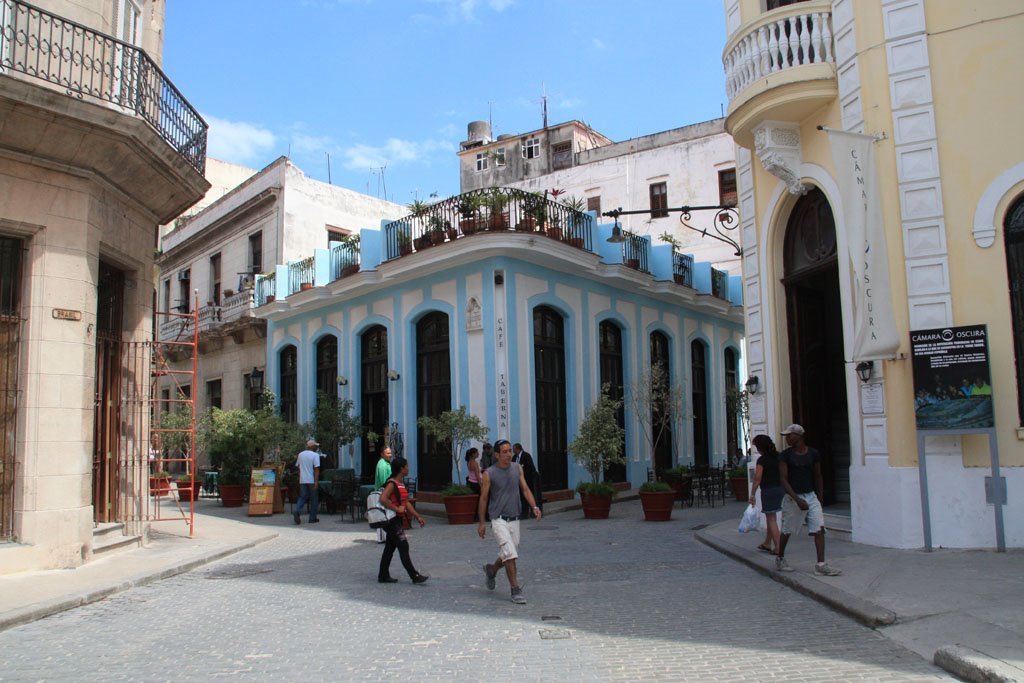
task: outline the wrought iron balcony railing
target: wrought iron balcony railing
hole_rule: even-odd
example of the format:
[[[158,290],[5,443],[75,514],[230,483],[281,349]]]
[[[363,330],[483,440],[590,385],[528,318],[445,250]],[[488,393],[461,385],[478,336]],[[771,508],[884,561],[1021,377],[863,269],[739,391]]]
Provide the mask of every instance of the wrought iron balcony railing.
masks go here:
[[[48,82],[64,90],[66,95],[82,99],[89,97],[127,109],[148,122],[166,142],[200,174],[204,174],[208,125],[149,56],[140,48],[17,0],[0,0],[0,73],[15,72]]]
[[[712,295],[718,298],[727,299],[728,275],[726,271],[720,270],[715,268],[711,268],[711,285]]]
[[[693,288],[693,256],[688,254],[673,252],[673,280],[678,284],[684,285]]]
[[[622,255],[623,263],[629,267],[646,273],[649,272],[648,257],[650,241],[648,237],[638,235],[627,230],[623,230]]]
[[[331,280],[335,281],[359,271],[360,267],[359,251],[349,244],[339,244],[331,248],[330,257]]]
[[[551,238],[592,252],[591,216],[541,195],[513,188],[492,188],[472,191],[431,204],[419,211],[385,225],[386,256],[388,260],[481,232],[514,231],[545,234]]]
[[[288,268],[289,278],[289,295],[301,290],[310,288],[314,285],[315,269],[315,264],[314,257],[309,257],[289,264]]]
[[[276,297],[276,270],[264,275],[258,275],[255,284],[255,306],[262,306],[269,302],[274,301]]]
[[[764,21],[756,23],[729,48],[723,59],[726,81],[727,96],[731,102],[746,88],[774,73],[798,66],[823,63],[835,64],[831,23],[831,12],[819,2],[817,7],[813,6],[807,9],[794,5],[765,17]]]

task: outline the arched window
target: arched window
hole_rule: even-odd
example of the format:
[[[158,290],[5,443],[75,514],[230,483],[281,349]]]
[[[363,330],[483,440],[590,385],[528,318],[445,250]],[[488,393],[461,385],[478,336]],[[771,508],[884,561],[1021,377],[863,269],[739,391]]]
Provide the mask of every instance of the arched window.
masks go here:
[[[607,385],[610,398],[621,401],[624,395],[624,382],[622,332],[619,326],[612,322],[607,320],[600,323],[599,328],[600,362],[600,384],[603,389]],[[626,465],[611,465],[605,469],[605,480],[620,482],[626,480]],[[624,428],[624,408],[621,404],[616,413],[616,420],[619,426]],[[623,432],[622,452],[625,456],[625,436]]]
[[[1010,318],[1013,328],[1013,345],[1015,356],[1016,382],[1018,398],[1018,409],[1020,424],[1024,424],[1024,196],[1013,204],[1007,215],[1004,228],[1008,283],[1010,292],[1011,312]]]
[[[738,368],[736,352],[731,348],[725,348],[723,356],[723,361],[725,377],[726,403],[726,425],[727,459],[738,459],[737,454],[739,447],[739,432],[738,421],[740,417],[737,413],[734,397],[738,396]]]
[[[336,405],[337,401],[337,388],[336,381],[338,373],[338,341],[336,336],[326,335],[317,342],[316,349],[316,389],[318,398],[321,393],[327,395]]]
[[[451,384],[449,338],[449,316],[440,312],[433,312],[423,317],[416,325],[417,377],[417,418],[425,416],[435,417],[451,409]],[[449,443],[438,443],[434,437],[426,434],[422,428],[417,427],[417,472],[419,488],[425,490],[438,490],[445,487],[453,478]]]
[[[537,439],[536,448],[537,466],[540,473],[543,490],[563,489],[568,485],[564,320],[560,313],[549,307],[541,306],[534,309],[533,317],[534,329],[535,380]]]
[[[360,339],[361,381],[361,402],[360,409],[365,433],[373,431],[381,440],[388,425],[388,336],[387,329],[377,324],[363,332]],[[379,458],[379,442],[364,437],[361,464],[361,473],[365,476],[371,476]]]
[[[671,411],[660,410],[658,404],[652,404],[651,427],[657,440],[654,456],[654,466],[656,471],[660,472],[673,467],[673,436],[671,420]],[[661,375],[664,379],[665,395],[669,396],[673,385],[672,372],[668,337],[660,331],[655,331],[650,334],[650,356],[652,375],[656,376]]]
[[[693,419],[694,464],[700,466],[706,466],[710,465],[708,423],[706,359],[706,348],[702,341],[694,340],[691,344],[691,371],[692,375],[691,390],[692,415]]]
[[[282,348],[279,357],[280,414],[288,423],[297,424],[297,349],[293,344]]]

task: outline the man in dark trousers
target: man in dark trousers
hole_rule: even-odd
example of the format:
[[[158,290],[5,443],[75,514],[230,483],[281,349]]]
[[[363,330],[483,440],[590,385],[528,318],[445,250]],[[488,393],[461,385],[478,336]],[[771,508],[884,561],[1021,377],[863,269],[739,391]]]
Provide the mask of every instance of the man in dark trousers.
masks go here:
[[[513,457],[512,462],[520,465],[523,471],[524,476],[528,486],[532,493],[538,507],[543,508],[543,503],[540,491],[540,477],[531,454],[525,451],[521,443],[515,443],[513,446]],[[521,496],[522,514],[523,517],[529,517],[531,510],[524,496]]]
[[[512,462],[512,446],[507,440],[499,440],[495,445],[496,463],[482,472],[481,491],[478,510],[478,534],[482,539],[486,537],[485,511],[489,511],[492,530],[499,545],[498,559],[492,564],[485,564],[484,569],[487,589],[494,590],[496,574],[504,566],[511,588],[511,601],[517,604],[525,604],[526,600],[518,583],[516,570],[517,550],[520,540],[520,494],[526,497],[537,520],[542,516],[541,509],[537,507],[532,493],[527,485],[520,466]]]
[[[791,424],[782,432],[788,447],[779,454],[779,471],[781,482],[786,494],[782,506],[782,525],[780,543],[776,560],[776,570],[781,571],[793,571],[784,556],[789,537],[800,528],[806,519],[809,534],[814,537],[817,560],[814,573],[825,576],[837,576],[842,573],[840,569],[832,567],[825,562],[825,528],[821,502],[823,491],[823,483],[820,452],[806,445],[804,428],[798,424]]]

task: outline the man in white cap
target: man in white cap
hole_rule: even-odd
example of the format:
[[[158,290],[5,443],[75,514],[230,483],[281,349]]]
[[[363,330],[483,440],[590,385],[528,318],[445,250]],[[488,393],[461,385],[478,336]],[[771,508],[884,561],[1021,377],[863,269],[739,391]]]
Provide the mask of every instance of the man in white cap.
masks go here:
[[[825,576],[836,576],[842,573],[840,569],[832,567],[825,562],[825,530],[823,513],[820,501],[823,494],[823,483],[820,452],[806,445],[804,428],[798,424],[791,424],[781,432],[788,447],[779,454],[779,472],[782,485],[786,493],[782,506],[782,525],[780,543],[776,560],[776,570],[781,571],[793,571],[784,556],[789,537],[806,521],[809,534],[814,537],[817,560],[814,573]]]
[[[301,514],[304,504],[308,504],[309,516],[309,523],[317,523],[318,497],[318,483],[320,468],[320,455],[318,451],[319,444],[316,440],[311,438],[306,442],[306,449],[298,454],[296,462],[299,472],[299,484],[300,494],[293,513],[295,525],[301,524]]]

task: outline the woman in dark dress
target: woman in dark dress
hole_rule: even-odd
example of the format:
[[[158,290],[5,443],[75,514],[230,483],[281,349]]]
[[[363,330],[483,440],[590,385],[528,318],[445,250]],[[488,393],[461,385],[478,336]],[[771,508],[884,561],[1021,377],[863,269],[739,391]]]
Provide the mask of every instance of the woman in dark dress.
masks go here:
[[[756,470],[749,500],[750,505],[756,505],[756,492],[760,486],[761,491],[762,511],[765,515],[767,523],[767,531],[766,540],[757,548],[775,554],[780,546],[780,529],[777,514],[781,512],[784,492],[779,473],[779,455],[773,440],[765,434],[754,436],[753,444],[760,455],[756,463]]]
[[[390,576],[390,566],[395,550],[398,550],[402,564],[413,582],[418,584],[426,582],[428,577],[419,573],[415,568],[411,560],[408,541],[403,528],[403,520],[406,514],[410,514],[417,519],[421,527],[425,525],[425,521],[408,499],[408,493],[403,482],[408,473],[408,461],[400,456],[392,459],[391,464],[392,475],[385,484],[379,499],[383,506],[396,512],[396,516],[390,520],[384,529],[386,534],[385,545],[380,562],[378,577],[379,583],[394,583],[398,580]]]

